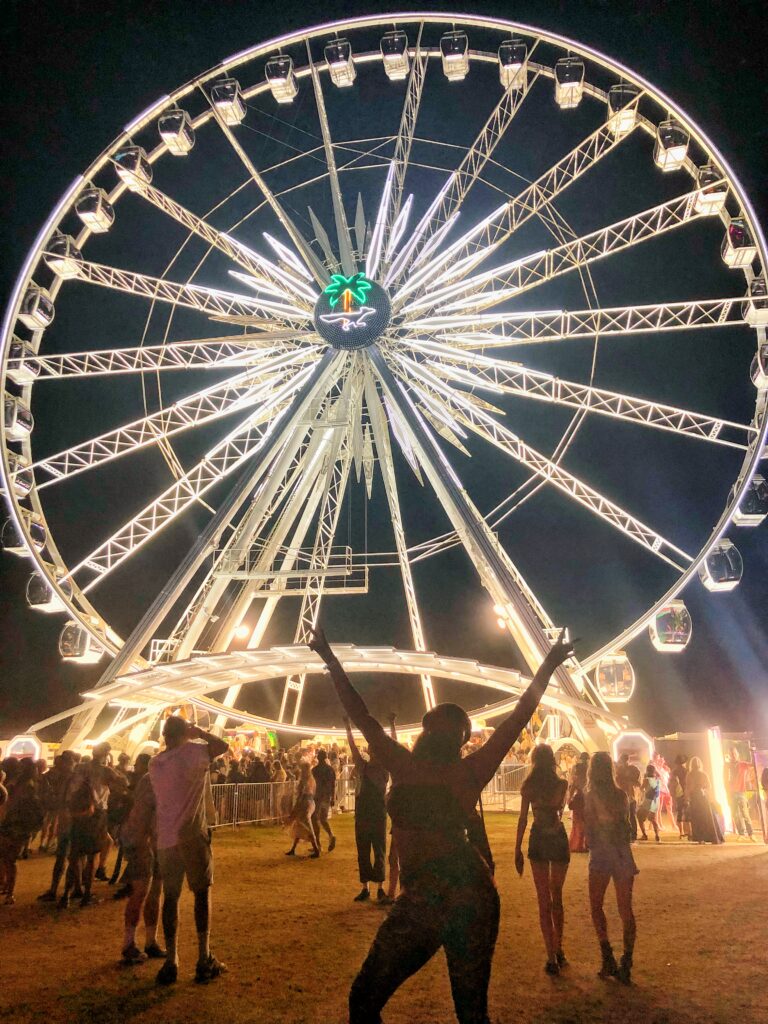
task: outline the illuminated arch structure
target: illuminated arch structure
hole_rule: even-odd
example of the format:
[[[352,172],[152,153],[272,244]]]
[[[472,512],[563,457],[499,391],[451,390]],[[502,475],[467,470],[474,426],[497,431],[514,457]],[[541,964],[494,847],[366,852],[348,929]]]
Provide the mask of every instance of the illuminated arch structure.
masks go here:
[[[315,666],[304,646],[324,600],[336,594],[366,593],[369,575],[389,565],[401,574],[414,653],[345,648],[368,669],[417,673],[426,708],[436,701],[433,678],[481,680],[513,697],[519,684],[507,671],[428,654],[412,565],[456,545],[463,545],[525,665],[534,669],[558,627],[496,536],[503,519],[543,485],[585,510],[604,529],[606,546],[631,541],[667,573],[653,604],[582,661],[558,670],[548,701],[588,747],[606,746],[606,736],[621,726],[588,673],[652,623],[659,650],[681,650],[691,635],[678,595],[697,574],[709,590],[738,584],[742,562],[723,534],[733,526],[756,526],[768,512],[768,489],[758,463],[766,453],[766,242],[748,198],[728,163],[687,114],[640,76],[593,49],[532,27],[494,19],[424,12],[356,18],[291,34],[242,51],[140,114],[77,180],[50,215],[26,260],[6,313],[2,337],[2,478],[12,517],[3,529],[6,548],[32,560],[28,600],[35,610],[68,613],[61,654],[76,661],[93,661],[104,652],[112,658],[90,697],[72,716],[66,743],[130,729],[132,744],[147,737],[160,709],[181,697],[214,706],[206,694],[226,686],[217,724],[241,714],[234,709],[242,684],[285,674],[277,728],[320,728],[300,716],[307,673]],[[566,454],[583,423],[607,422],[618,438],[626,425],[728,457],[730,469],[707,473],[722,510],[690,552],[566,468]],[[726,328],[758,350],[738,367],[742,378],[751,375],[756,401],[748,422],[596,386],[594,365],[583,381],[534,367],[537,353],[565,351],[579,340],[626,345],[625,339],[706,337],[697,360],[714,351]],[[728,282],[741,282],[707,299],[602,305],[589,275],[595,261],[646,252],[644,242],[704,231],[699,262],[721,254]],[[574,182],[589,181],[592,168],[646,142],[648,175],[687,182],[673,198],[577,236],[555,205]],[[61,407],[50,395],[69,380],[98,392],[91,407],[108,413],[116,380],[164,381],[158,408],[55,453],[37,450],[40,423]],[[107,537],[98,518],[82,526],[77,541],[57,535],[64,493],[140,453],[159,453],[167,467],[168,485],[159,493],[126,492],[129,517]],[[212,519],[125,641],[109,620],[102,597],[116,586],[116,569],[145,564],[171,524],[202,504]],[[521,189],[520,180],[498,158],[520,114],[545,93],[552,118],[568,118],[578,106],[595,114],[585,136]],[[151,308],[133,346],[84,348],[53,321],[54,309],[98,295]],[[361,554],[333,544],[353,470],[370,498],[375,479],[383,487],[397,551]],[[454,467],[470,441],[531,474],[508,498],[482,513]],[[249,122],[267,104],[270,118],[301,94],[314,106],[306,150],[292,145],[290,158],[249,155]],[[405,538],[393,450],[396,447],[451,520],[451,532],[410,546]],[[495,83],[476,126],[450,121],[474,141],[425,139],[430,94]],[[173,197],[177,173],[179,184],[199,158],[205,173],[194,180],[219,181],[205,165],[206,146],[222,146],[238,180],[202,216]],[[508,396],[573,416],[554,450],[540,452],[511,428],[527,424],[498,416]],[[177,227],[185,238],[159,277],[116,264],[136,265],[155,246],[120,241],[143,216]],[[356,116],[355,89],[400,97],[392,127],[366,119],[375,137],[338,140],[338,109]],[[584,284],[584,309],[532,309],[516,297],[576,271]],[[294,647],[259,650],[276,606],[289,592],[301,595]],[[526,256],[514,245],[528,221],[544,226],[553,244]],[[257,623],[248,625],[248,653],[232,653],[232,641],[255,601],[263,601]],[[310,232],[296,221],[296,204],[311,199]],[[369,216],[351,191],[367,175]],[[212,448],[209,436],[234,414],[238,421]],[[150,343],[160,309],[170,310],[160,341]],[[202,437],[204,447],[194,458],[176,445]],[[722,239],[721,253],[712,253],[711,224]],[[204,245],[191,271],[185,259]],[[243,207],[246,186],[257,205]]]

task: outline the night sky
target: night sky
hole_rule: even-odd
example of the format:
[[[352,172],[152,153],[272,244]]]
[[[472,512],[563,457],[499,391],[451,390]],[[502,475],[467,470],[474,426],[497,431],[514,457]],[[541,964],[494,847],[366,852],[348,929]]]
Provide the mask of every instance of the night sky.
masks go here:
[[[237,51],[278,34],[353,13],[350,5],[309,3],[270,18],[274,6],[241,3],[29,3],[6,2],[2,27],[5,127],[0,137],[4,186],[0,294],[4,303],[19,267],[44,218],[67,186],[133,117],[160,96]],[[689,4],[523,3],[462,6],[468,12],[509,17],[568,35],[622,61],[668,93],[707,131],[736,170],[765,227],[768,203],[765,52],[768,35],[760,5],[731,2]],[[643,633],[628,648],[639,679],[637,693],[627,710],[633,722],[655,734],[719,724],[729,730],[755,729],[768,743],[768,525],[730,532],[745,560],[744,580],[734,593],[711,595],[694,579],[683,596],[694,620],[694,639],[681,657],[658,656]],[[568,621],[591,649],[634,619],[670,582],[653,558],[542,490],[500,529],[502,539],[557,621]],[[604,423],[585,426],[565,464],[692,551],[720,512],[738,463],[731,454],[655,433],[651,449],[637,433],[608,434]],[[598,384],[709,411],[745,421],[755,400],[744,377],[752,338],[743,330],[708,353],[714,330],[671,349],[650,339],[600,353]],[[62,618],[28,611],[23,593],[29,564],[0,552],[0,737],[73,703],[102,671],[62,666],[55,645]],[[415,568],[430,649],[504,664],[513,659],[464,554],[454,551]],[[687,243],[658,247],[655,260],[634,259],[595,272],[602,305],[740,295],[742,275],[725,286],[717,257],[720,222]],[[137,507],[125,492],[149,480],[169,482],[160,462],[149,455],[106,474],[53,514],[57,535],[79,551],[95,529],[98,540]],[[75,388],[37,416],[41,441],[51,452],[84,438],[81,411],[91,401],[94,434],[138,415],[136,381],[123,377],[94,393]],[[351,641],[410,646],[397,575],[389,571],[364,601],[338,600],[327,614],[328,633]],[[171,529],[160,551],[145,549],[139,577],[121,570],[107,600],[110,618],[125,633],[160,587],[206,517],[196,512]],[[691,179],[680,176],[645,195],[640,169],[617,189],[606,160],[603,204],[595,219],[585,207],[589,193],[575,186],[557,207],[580,234],[683,192]],[[79,329],[73,349],[138,344],[135,321],[116,317],[104,291],[91,289],[89,309],[63,303],[56,322]],[[482,448],[470,445],[474,459],[461,461],[458,472],[485,513],[526,476],[500,456],[481,459]],[[568,125],[574,135],[538,141],[531,152],[511,147],[499,153],[519,174],[539,174],[596,126],[579,110]],[[400,458],[397,467],[411,543],[447,528]],[[511,398],[503,407],[525,438],[550,451],[569,418]],[[121,265],[160,274],[169,255],[151,252],[135,262],[146,221],[137,207]],[[394,680],[367,686],[375,712],[414,713],[413,701]],[[350,111],[349,138],[362,135],[371,110],[396,110],[399,93],[363,94],[357,112]],[[564,293],[547,286],[522,308],[582,308],[583,298],[571,283]],[[365,541],[365,516],[357,488],[340,527],[359,548]],[[167,189],[198,213],[205,209],[205,183],[191,182],[175,191]],[[584,380],[585,349],[564,355],[557,372]],[[553,243],[534,225],[521,234],[521,255]],[[307,700],[315,718],[327,718],[327,691],[320,685]],[[180,317],[174,337],[199,337],[201,321]],[[477,126],[492,107],[478,88],[461,102],[477,104]],[[369,511],[368,533],[387,527],[384,509],[375,503]],[[289,641],[290,627],[277,616],[267,640]],[[283,116],[300,125],[312,112],[298,103]],[[647,139],[636,165],[652,175]],[[190,440],[178,449],[187,460],[199,453]],[[185,384],[164,380],[165,400]],[[519,130],[535,132],[535,107]],[[698,261],[701,240],[709,246],[706,267]],[[391,10],[392,6],[368,3],[366,12]],[[649,353],[657,372],[645,378]],[[534,366],[551,370],[545,353]],[[111,419],[97,417],[109,404]]]

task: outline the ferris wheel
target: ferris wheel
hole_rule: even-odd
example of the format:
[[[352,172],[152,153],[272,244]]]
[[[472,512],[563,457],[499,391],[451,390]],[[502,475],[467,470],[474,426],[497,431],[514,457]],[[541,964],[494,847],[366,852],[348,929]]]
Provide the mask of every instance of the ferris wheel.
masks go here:
[[[34,610],[63,615],[59,652],[67,661],[106,666],[83,704],[36,726],[72,716],[68,742],[121,734],[140,744],[164,708],[186,703],[213,716],[300,731],[328,729],[302,716],[307,678],[320,670],[305,644],[325,602],[335,597],[372,599],[380,574],[398,572],[412,639],[409,649],[341,645],[338,654],[348,670],[416,676],[427,709],[445,679],[484,685],[502,698],[471,713],[483,722],[509,707],[559,628],[537,574],[550,537],[560,532],[592,559],[645,558],[657,590],[653,601],[620,622],[608,612],[591,654],[560,669],[545,703],[553,732],[595,748],[622,727],[614,705],[628,700],[636,682],[625,646],[645,630],[660,654],[683,651],[694,627],[681,595],[690,583],[717,592],[737,586],[743,572],[737,533],[768,515],[765,463],[768,390],[766,241],[741,184],[705,132],[656,87],[600,52],[534,27],[485,18],[407,12],[324,24],[249,48],[189,82],[139,115],[66,191],[27,256],[6,314],[2,339],[2,482],[10,512],[1,537],[6,550],[31,560],[27,600]],[[431,653],[429,611],[419,602],[418,569],[457,545],[466,549],[499,620],[521,653],[521,673]],[[646,472],[671,496],[686,461],[697,460],[709,522],[699,534],[659,515],[632,484]],[[350,493],[363,502],[382,502],[393,541],[340,542]],[[247,713],[236,708],[243,685],[283,678],[279,713]],[[448,530],[412,537],[408,507],[413,501],[442,507]],[[278,609],[291,605],[292,634],[281,647],[263,642]],[[641,452],[637,466],[611,480],[612,451]],[[696,388],[709,370],[730,377],[697,407]],[[135,621],[115,625],[127,588],[137,593]]]

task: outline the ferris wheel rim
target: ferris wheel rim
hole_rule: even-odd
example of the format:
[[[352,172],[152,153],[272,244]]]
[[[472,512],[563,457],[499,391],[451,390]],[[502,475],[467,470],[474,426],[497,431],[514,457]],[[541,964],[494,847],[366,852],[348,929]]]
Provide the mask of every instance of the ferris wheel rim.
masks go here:
[[[385,17],[378,15],[343,19],[314,26],[258,44],[228,58],[215,67],[197,76],[179,89],[155,102],[130,123],[123,132],[90,166],[86,174],[78,176],[59,202],[41,229],[22,267],[7,308],[3,330],[3,349],[7,348],[23,293],[31,277],[31,269],[39,259],[42,249],[65,209],[87,178],[106,157],[144,123],[155,118],[162,109],[176,102],[191,89],[241,64],[273,51],[280,46],[306,41],[334,32],[391,25],[393,21],[406,25],[414,22],[434,24],[456,23],[466,28],[477,27],[500,31],[516,31],[540,38],[593,60],[613,73],[619,71],[630,81],[644,89],[655,100],[660,100],[688,128],[727,173],[729,186],[734,191],[752,229],[762,262],[766,267],[766,240],[750,200],[733,168],[703,130],[665,93],[632,70],[600,51],[562,35],[511,20],[440,12],[404,12]],[[592,668],[602,655],[622,645],[642,630],[653,615],[683,589],[724,534],[747,488],[760,460],[768,429],[768,416],[763,408],[759,435],[745,461],[734,488],[732,499],[726,506],[705,545],[667,593],[627,629],[584,661],[584,668]],[[9,512],[23,535],[28,534],[11,487]],[[55,586],[48,573],[45,561],[29,543],[31,557],[38,570]],[[93,624],[64,597],[71,614],[93,635]],[[2,470],[6,484],[9,478],[6,461],[7,443],[3,443]],[[48,548],[55,548],[51,531]],[[471,60],[485,55],[471,53]],[[105,644],[105,637],[99,633],[99,642]]]

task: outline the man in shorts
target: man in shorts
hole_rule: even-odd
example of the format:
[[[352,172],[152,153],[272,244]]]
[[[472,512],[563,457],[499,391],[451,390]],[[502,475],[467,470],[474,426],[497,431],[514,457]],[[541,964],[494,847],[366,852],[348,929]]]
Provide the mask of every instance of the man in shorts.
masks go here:
[[[336,838],[328,821],[330,809],[335,803],[336,775],[332,767],[328,764],[326,751],[320,749],[317,754],[317,763],[312,769],[312,774],[315,780],[316,787],[315,800],[315,809],[311,817],[311,824],[316,836],[319,848],[320,842],[320,827],[326,832],[329,838],[328,852],[332,852],[336,844]]]
[[[178,905],[185,876],[195,901],[194,910],[199,949],[195,980],[203,984],[218,976],[225,968],[210,952],[211,887],[213,880],[213,865],[208,824],[212,820],[213,808],[210,787],[210,762],[228,751],[227,743],[176,716],[166,719],[163,733],[166,749],[150,760],[149,773],[156,800],[158,863],[165,893],[162,912],[163,927],[168,956],[157,976],[158,985],[171,985],[178,979],[177,933],[179,912]]]

